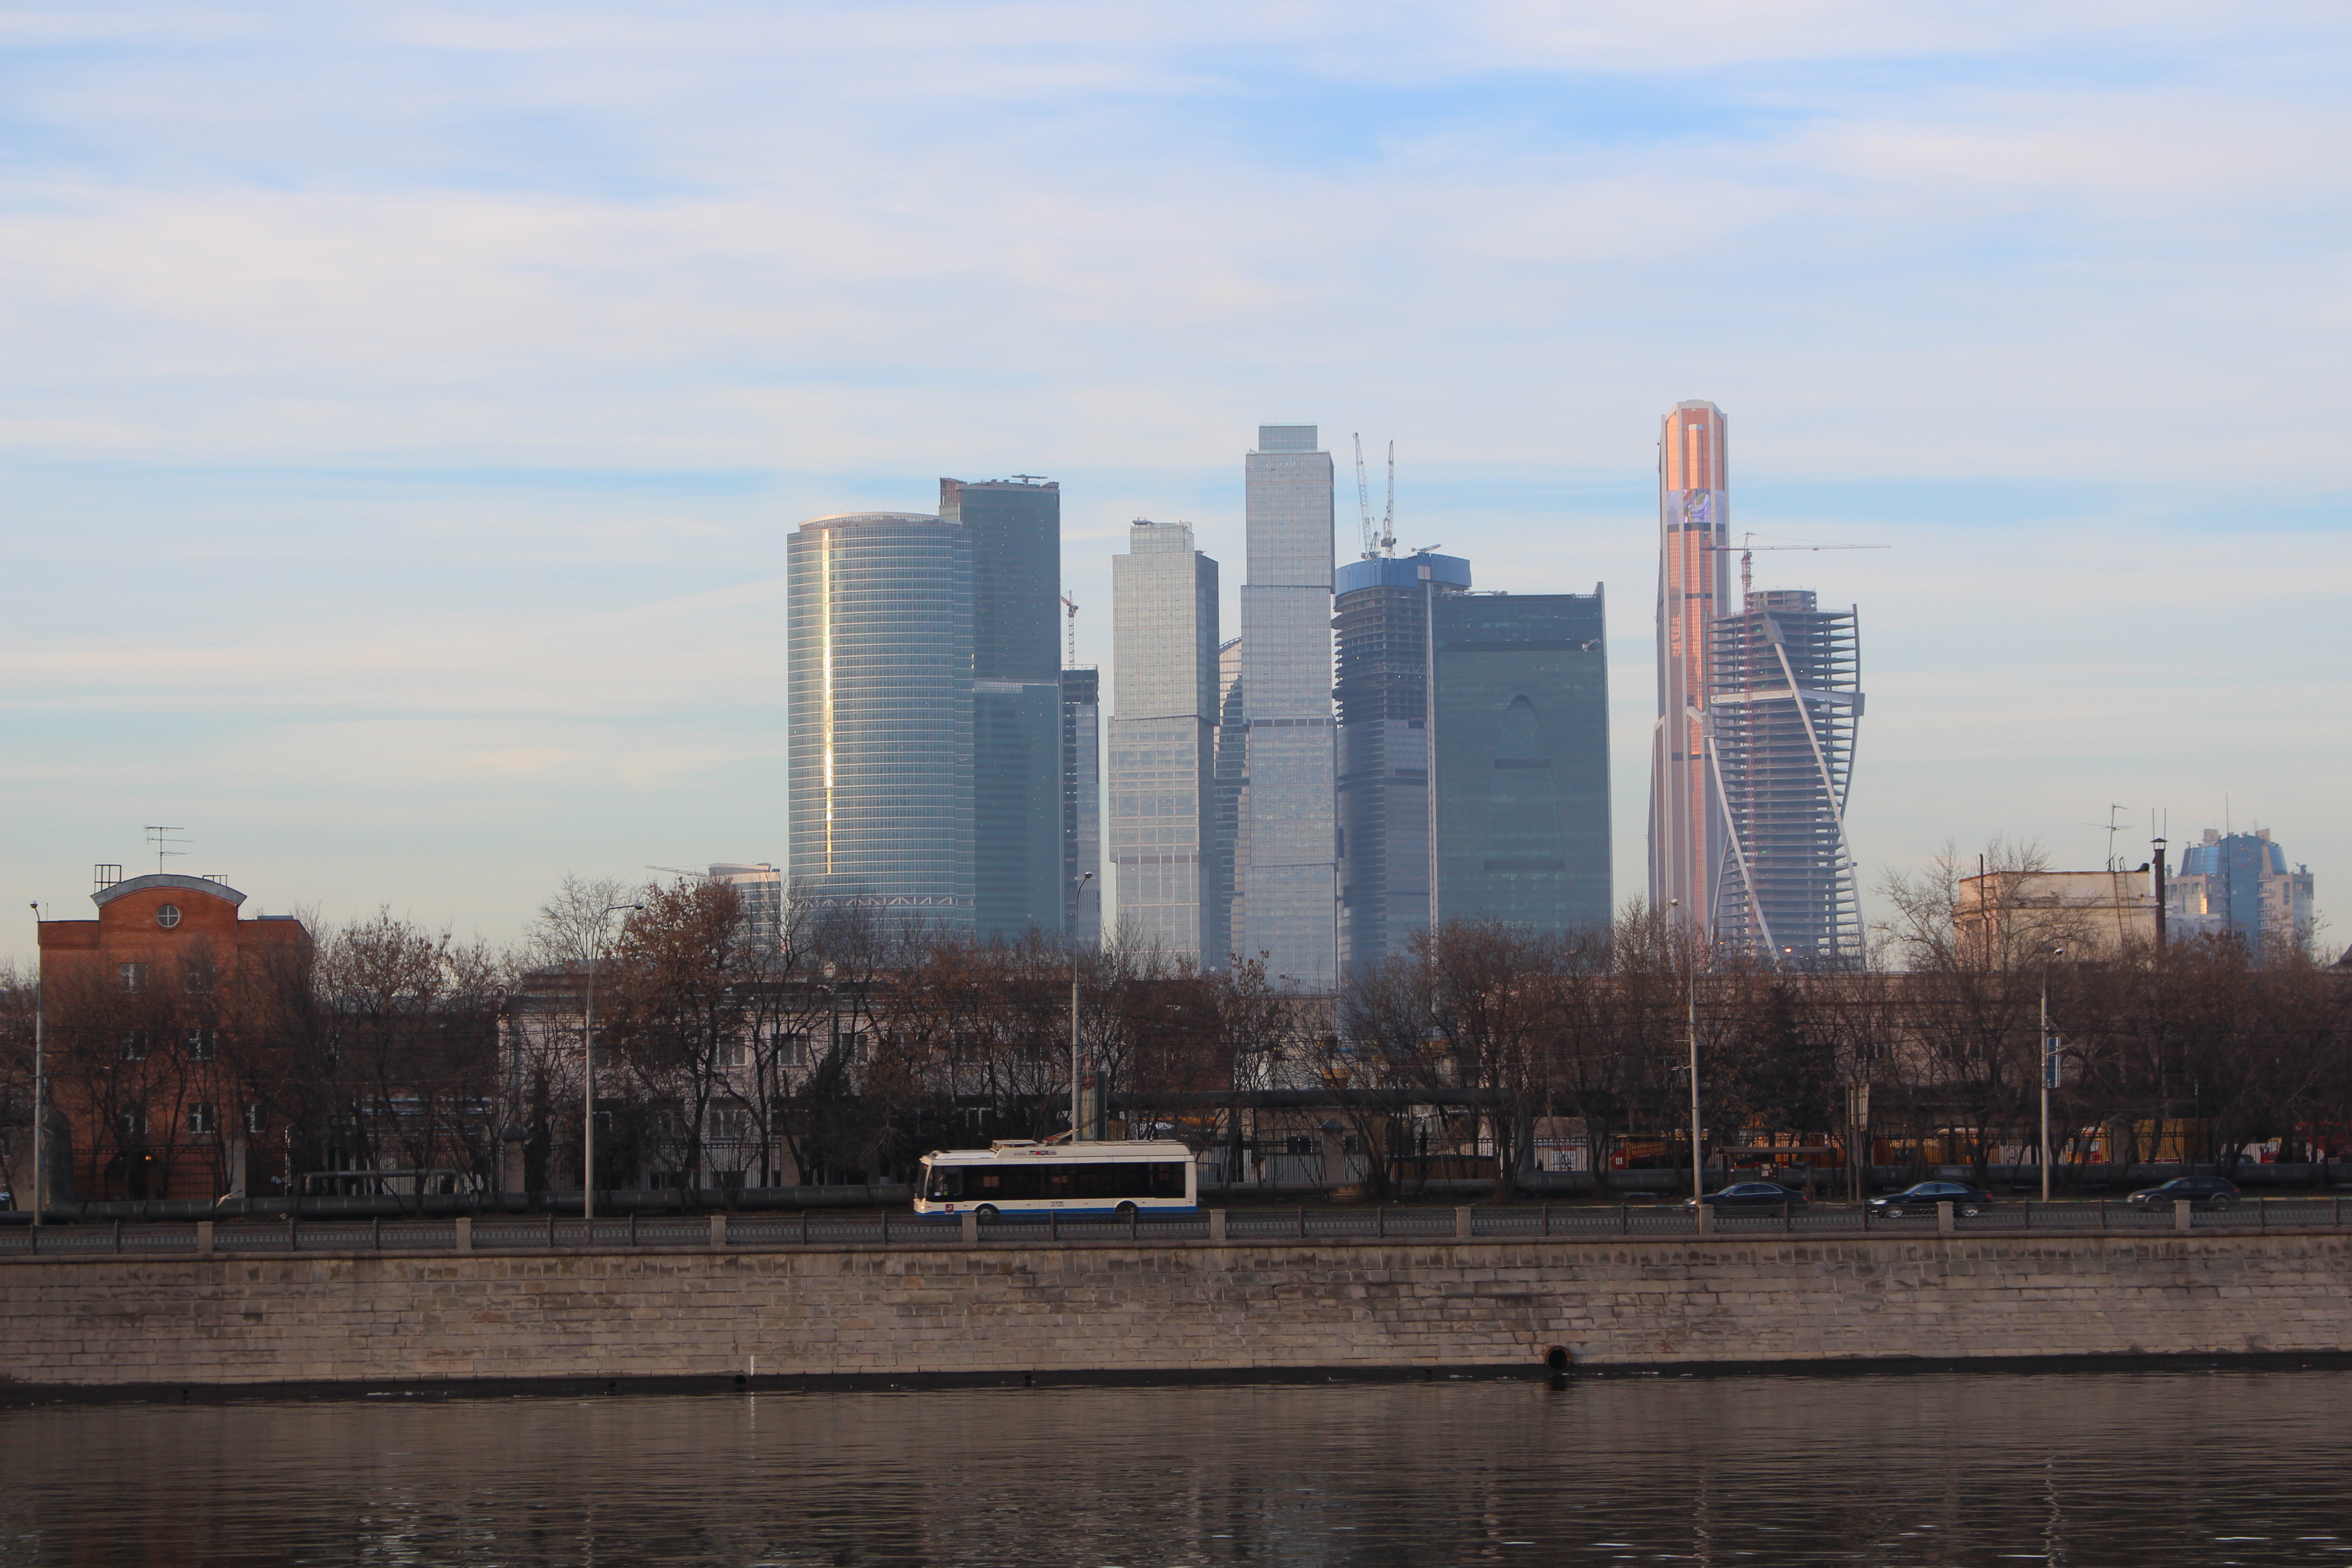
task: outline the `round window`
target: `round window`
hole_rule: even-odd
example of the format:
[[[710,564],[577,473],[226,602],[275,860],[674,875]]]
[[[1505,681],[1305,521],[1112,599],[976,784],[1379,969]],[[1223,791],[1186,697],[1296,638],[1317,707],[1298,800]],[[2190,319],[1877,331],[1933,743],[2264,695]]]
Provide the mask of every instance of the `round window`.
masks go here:
[[[156,912],[157,924],[165,929],[175,928],[181,921],[182,912],[176,905],[167,903],[160,907]]]

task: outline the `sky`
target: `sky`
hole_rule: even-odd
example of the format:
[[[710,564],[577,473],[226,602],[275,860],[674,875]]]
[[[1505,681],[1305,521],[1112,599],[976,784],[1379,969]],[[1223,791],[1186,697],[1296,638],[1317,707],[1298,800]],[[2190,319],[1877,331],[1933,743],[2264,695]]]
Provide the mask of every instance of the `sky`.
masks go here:
[[[2339,412],[2352,312],[2352,12],[2330,4],[2096,3],[1249,4],[283,4],[16,0],[0,25],[0,889],[82,919],[93,863],[154,868],[147,826],[180,828],[175,870],[221,874],[262,910],[349,921],[378,910],[506,942],[562,877],[785,858],[783,556],[799,521],[846,510],[931,510],[940,476],[1057,478],[1081,661],[1108,663],[1108,563],[1132,517],[1194,522],[1238,624],[1243,458],[1260,423],[1317,423],[1341,464],[1340,553],[1354,553],[1350,437],[1397,449],[1399,538],[1470,557],[1481,588],[1608,593],[1616,896],[1642,895],[1654,618],[1656,424],[1677,399],[1713,400],[1727,415],[1734,532],[1888,549],[1758,555],[1757,581],[1858,606],[1866,694],[1848,823],[1864,884],[1998,837],[2039,841],[2066,868],[2145,860],[2152,811],[2178,843],[2209,827],[2265,826],[2352,918],[2352,543]],[[31,957],[30,910],[0,929],[0,963]]]

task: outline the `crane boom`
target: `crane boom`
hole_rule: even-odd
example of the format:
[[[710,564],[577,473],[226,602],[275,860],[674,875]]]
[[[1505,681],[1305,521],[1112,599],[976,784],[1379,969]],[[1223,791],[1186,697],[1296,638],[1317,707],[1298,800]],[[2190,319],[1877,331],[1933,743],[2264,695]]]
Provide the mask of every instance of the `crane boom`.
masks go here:
[[[1796,542],[1759,546],[1753,544],[1756,533],[1743,533],[1741,545],[1706,545],[1700,547],[1712,552],[1727,553],[1737,548],[1741,557],[1741,608],[1744,613],[1752,584],[1752,554],[1759,551],[1766,552],[1878,550],[1893,548],[1884,544],[1822,543]]]
[[[1393,557],[1395,550],[1395,537],[1393,531],[1395,474],[1395,444],[1392,438],[1388,448],[1387,503],[1382,526],[1381,544],[1383,553]]]
[[[1366,560],[1378,554],[1378,537],[1370,512],[1368,482],[1360,442],[1360,433],[1353,436],[1356,475],[1360,504],[1361,554]]]

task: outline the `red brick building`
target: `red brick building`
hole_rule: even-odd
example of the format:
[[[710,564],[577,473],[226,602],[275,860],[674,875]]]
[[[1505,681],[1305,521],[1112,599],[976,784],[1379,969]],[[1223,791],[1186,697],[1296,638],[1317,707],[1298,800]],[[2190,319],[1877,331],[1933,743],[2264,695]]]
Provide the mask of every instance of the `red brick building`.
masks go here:
[[[73,1192],[52,1192],[51,1200],[209,1199],[247,1187],[247,1149],[267,1136],[245,1080],[307,992],[313,939],[294,916],[239,918],[246,895],[213,879],[159,873],[105,882],[92,895],[97,919],[39,922],[41,988],[47,1027],[52,1125],[70,1130],[70,1164],[52,1153],[52,1170],[72,1170]]]

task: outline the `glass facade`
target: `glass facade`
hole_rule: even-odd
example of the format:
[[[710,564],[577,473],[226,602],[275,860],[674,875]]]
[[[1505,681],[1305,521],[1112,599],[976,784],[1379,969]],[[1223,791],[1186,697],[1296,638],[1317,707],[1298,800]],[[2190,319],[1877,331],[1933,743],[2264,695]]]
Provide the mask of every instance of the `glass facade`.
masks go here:
[[[1592,595],[1458,595],[1436,598],[1432,605],[1438,920],[1495,919],[1537,931],[1563,932],[1608,922],[1612,911],[1603,597],[1598,588]]]
[[[1101,859],[1101,736],[1098,671],[1091,668],[1071,668],[1062,671],[1063,811],[1066,828],[1063,842],[1064,931],[1081,947],[1095,947],[1100,943],[1102,900],[1105,889]]]
[[[1221,880],[1216,863],[1214,749],[1217,700],[1218,564],[1194,549],[1191,528],[1138,521],[1130,529],[1129,552],[1113,558],[1114,627],[1114,712],[1110,723],[1108,837],[1116,878],[1117,939],[1123,946],[1157,946],[1166,954],[1212,963],[1223,961],[1226,941],[1222,910],[1212,895]]]
[[[1245,907],[1239,891],[1240,874],[1249,858],[1247,741],[1248,729],[1242,681],[1242,639],[1233,638],[1218,648],[1218,723],[1215,744],[1215,784],[1214,827],[1218,879],[1214,894],[1226,934],[1227,951],[1217,961],[1222,966],[1241,946],[1245,925]]]
[[[1862,710],[1854,613],[1822,611],[1809,591],[1776,590],[1749,593],[1745,613],[1720,617],[1714,626],[1706,741],[1714,795],[1725,822],[1711,922],[1717,937],[1779,964],[1858,961],[1863,955],[1863,921],[1843,824],[1856,725]]]
[[[1334,511],[1333,465],[1313,426],[1265,426],[1244,463],[1248,577],[1242,590],[1242,679],[1248,725],[1247,863],[1236,875],[1247,926],[1235,935],[1235,948],[1254,956],[1263,952],[1270,973],[1307,990],[1327,989],[1336,981],[1338,904],[1331,602]]]
[[[971,554],[966,529],[940,516],[862,512],[803,523],[787,544],[789,869],[797,895],[817,904],[866,904],[959,932],[972,929],[973,903]]]
[[[1715,879],[1723,851],[1722,816],[1706,758],[1703,719],[1713,689],[1711,628],[1715,620],[1733,606],[1728,591],[1727,442],[1724,416],[1711,402],[1683,402],[1663,418],[1659,447],[1660,562],[1656,629],[1657,712],[1654,739],[1648,846],[1650,901],[1661,910],[1674,905],[1682,920],[1703,920],[1715,906]]]
[[[1334,621],[1337,647],[1338,771],[1337,774],[1341,964],[1351,973],[1376,965],[1389,955],[1408,952],[1412,932],[1426,928],[1430,919],[1432,848],[1427,716],[1429,669],[1428,615],[1433,599],[1470,587],[1469,563],[1460,558],[1421,553],[1405,558],[1369,558],[1343,563],[1335,574]]]
[[[978,482],[940,479],[940,516],[961,524],[971,543],[973,679],[974,930],[982,937],[1017,938],[1034,928],[1055,934],[1065,930],[1063,868],[1069,850],[1065,839],[1059,696],[1059,487],[1055,482],[1023,479]]]

